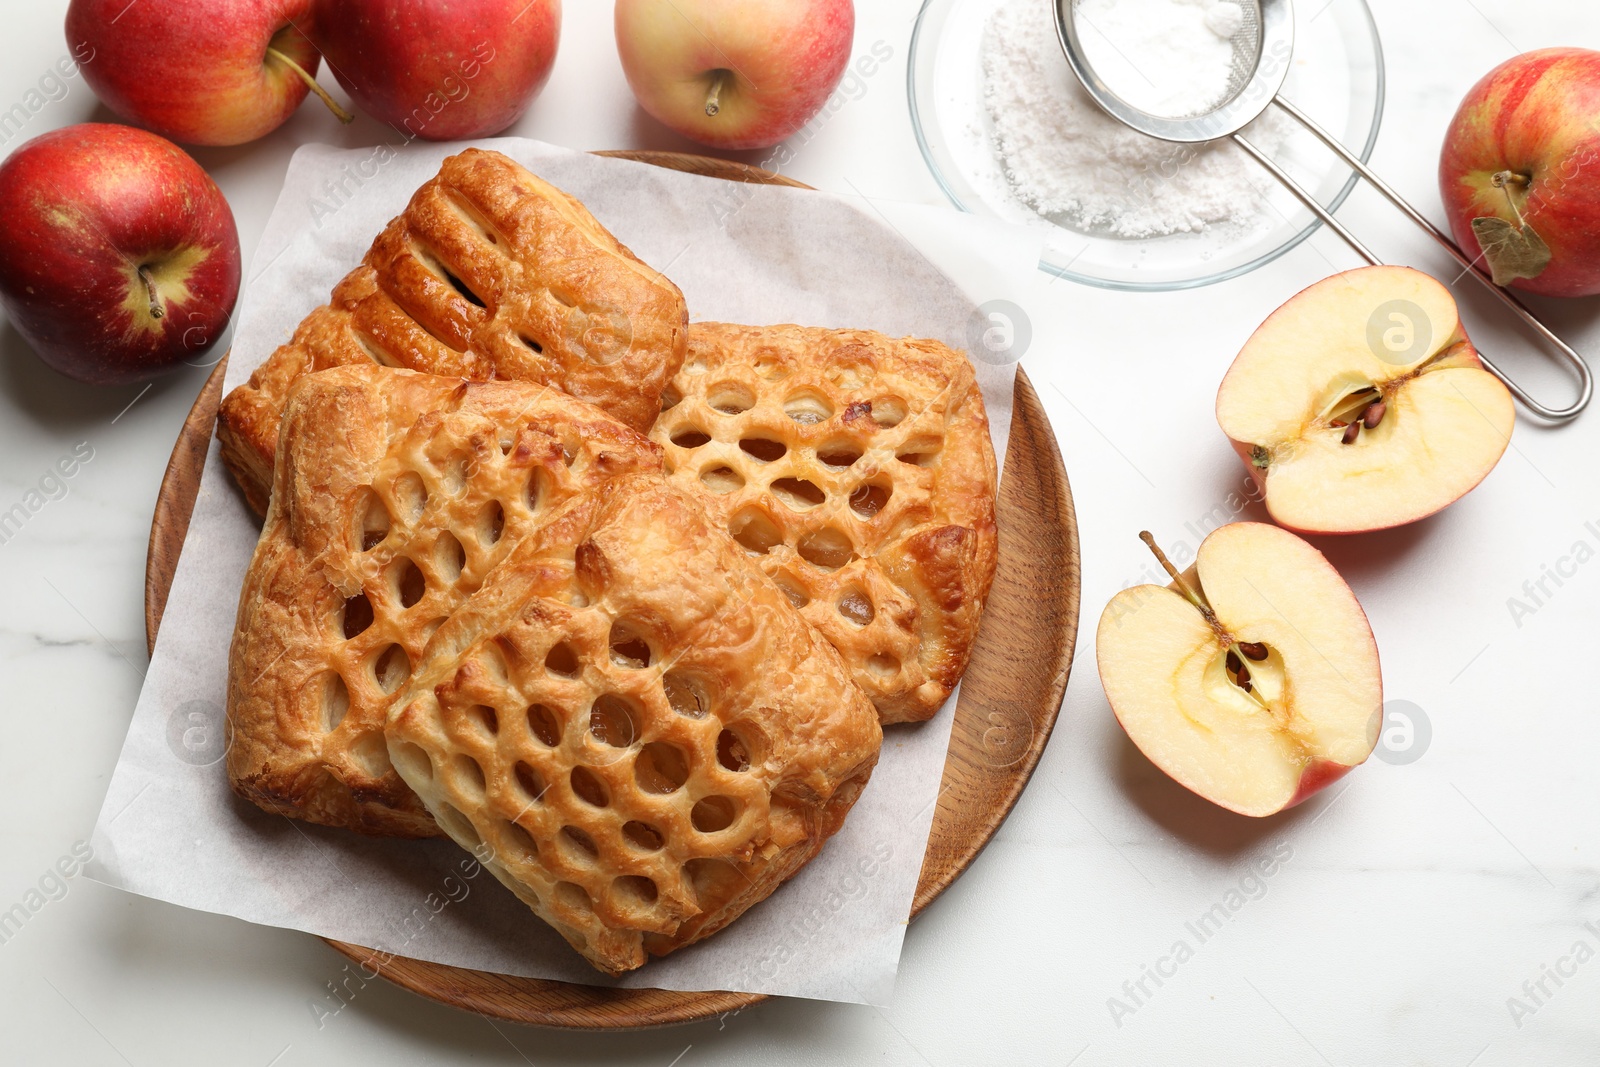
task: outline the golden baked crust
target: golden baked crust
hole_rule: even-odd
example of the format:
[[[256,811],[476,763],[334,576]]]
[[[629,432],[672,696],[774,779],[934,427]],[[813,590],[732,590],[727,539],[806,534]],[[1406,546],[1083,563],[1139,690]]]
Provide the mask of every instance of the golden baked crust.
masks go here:
[[[392,705],[387,731],[392,762],[444,828],[599,969],[615,975],[717,931],[766,896],[814,856],[841,824],[876,762],[882,736],[871,704],[849,680],[839,658],[693,499],[652,474],[640,474],[574,499],[564,513],[517,545],[484,587],[442,627],[409,685]]]
[[[996,467],[984,404],[967,358],[934,341],[890,338],[873,332],[695,323],[689,329],[689,354],[667,391],[651,438],[664,448],[670,479],[697,496],[841,653],[852,677],[873,700],[884,723],[927,720],[943,704],[966,668],[996,564]]]
[[[390,767],[382,730],[386,708],[437,627],[474,592],[516,542],[539,528],[567,502],[632,471],[660,469],[658,449],[593,408],[551,387],[519,382],[476,383],[389,369],[366,363],[305,375],[288,400],[271,507],[244,585],[230,656],[228,714],[234,737],[227,764],[234,790],[266,810],[369,833],[420,836],[439,833],[425,809]]]
[[[340,365],[377,363],[474,380],[507,379],[553,384],[636,430],[647,431],[659,409],[659,393],[683,360],[687,317],[682,295],[672,282],[634,257],[576,200],[497,152],[470,149],[450,158],[376,240],[362,264],[337,285],[330,303],[305,318],[292,338],[222,401],[217,428],[223,458],[257,511],[265,512],[282,407],[294,382],[307,372]]]

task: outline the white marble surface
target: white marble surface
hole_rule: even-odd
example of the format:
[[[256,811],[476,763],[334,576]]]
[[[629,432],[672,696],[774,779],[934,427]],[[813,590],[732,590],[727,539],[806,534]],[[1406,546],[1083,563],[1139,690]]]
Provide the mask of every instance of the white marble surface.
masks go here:
[[[1059,728],[1019,808],[975,867],[910,930],[895,999],[887,1009],[787,1002],[668,1032],[595,1036],[494,1025],[374,982],[333,1015],[327,984],[343,978],[343,961],[316,940],[134,898],[73,877],[0,946],[0,1019],[8,1062],[96,1064],[721,1063],[1162,1063],[1557,1065],[1600,1063],[1600,961],[1587,960],[1520,1019],[1507,1006],[1583,941],[1600,947],[1600,806],[1594,798],[1599,567],[1581,565],[1519,628],[1506,603],[1600,525],[1600,413],[1561,431],[1519,424],[1512,452],[1482,488],[1440,517],[1403,531],[1324,545],[1369,609],[1384,657],[1388,697],[1417,703],[1432,723],[1432,746],[1410,766],[1373,762],[1327,798],[1259,824],[1228,816],[1171,786],[1123,740],[1100,695],[1086,638]],[[173,437],[206,371],[188,370],[149,389],[87,389],[43,369],[10,327],[0,327],[0,511],[22,497],[81,443],[94,457],[0,551],[0,661],[7,697],[0,805],[13,814],[0,857],[0,911],[58,883],[48,873],[91,828],[143,676],[142,570],[151,504]],[[1059,283],[1012,296],[1031,314],[1036,336],[1028,360],[1061,438],[1083,523],[1086,633],[1109,593],[1144,569],[1135,523],[1180,537],[1243,476],[1210,417],[1211,395],[1233,352],[1257,321],[1291,293],[1353,260],[1336,240],[1322,234],[1266,271],[1218,288],[1168,296],[1120,296]],[[1433,170],[1443,126],[1469,83],[1515,51],[1562,43],[1600,47],[1600,12],[1581,0],[1377,0],[1392,85],[1377,167],[1437,217]],[[911,139],[901,76],[915,0],[862,0],[857,50],[888,41],[896,60],[792,159],[787,172],[826,189],[937,204],[940,200]],[[615,62],[606,3],[569,0],[562,55],[552,85],[513,132],[581,148],[685,147],[636,111]],[[232,201],[249,258],[295,143],[313,139],[370,145],[381,132],[366,119],[342,132],[309,106],[264,143],[198,153]],[[0,51],[0,110],[19,100],[64,49],[61,1],[8,4]],[[1365,192],[1346,216],[1386,257],[1444,270],[1443,261]],[[1186,928],[1276,848],[1287,858],[1217,934],[1202,944]],[[1118,1026],[1107,1006],[1182,939],[1195,951]],[[31,117],[26,134],[102,115],[83,84]],[[1584,348],[1600,354],[1599,304],[1591,300],[1552,312]],[[1497,329],[1477,329],[1483,346],[1537,378],[1538,359]]]

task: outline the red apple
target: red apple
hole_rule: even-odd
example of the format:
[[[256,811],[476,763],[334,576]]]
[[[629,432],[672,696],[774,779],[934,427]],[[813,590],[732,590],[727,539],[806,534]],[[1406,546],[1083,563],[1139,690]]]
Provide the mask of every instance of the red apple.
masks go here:
[[[194,160],[165,138],[131,127],[108,124],[81,124],[41,135],[20,147],[0,167],[0,303],[15,327],[45,362],[66,375],[90,383],[124,383],[149,378],[210,347],[225,329],[237,296],[240,278],[240,249],[233,216],[220,190]]]
[[[492,135],[514,124],[548,80],[557,52],[561,22],[561,0],[316,0],[316,40],[336,78],[362,110],[408,137],[444,141]]]
[[[1571,48],[1555,48],[1524,53],[1494,69],[1470,90],[1449,127],[1439,170],[1441,193],[1456,241],[1470,257],[1482,256],[1495,282],[1550,296],[1579,296],[1600,293],[1600,52]]]
[[[1434,278],[1407,267],[1372,266],[1335,275],[1304,290],[1274,312],[1252,336],[1223,379],[1216,401],[1217,420],[1260,488],[1268,512],[1278,524],[1303,533],[1334,534],[1381,530],[1420,520],[1448,506],[1482,482],[1507,450],[1515,421],[1514,400],[1504,384],[1483,368],[1448,289]]]
[[[656,119],[686,137],[717,148],[734,150],[771,147],[795,133],[818,113],[840,82],[850,57],[855,21],[853,0],[618,0],[615,10],[615,31],[624,71],[639,104]]]
[[[1143,585],[1123,590],[1105,607],[1097,632],[1097,661],[1111,709],[1137,747],[1174,780],[1220,806],[1250,816],[1267,816],[1299,803],[1368,759],[1380,735],[1382,690],[1378,651],[1364,611],[1345,582],[1317,549],[1292,534],[1267,524],[1235,523],[1214,530],[1199,547],[1195,565],[1180,575],[1147,533],[1141,534],[1174,581],[1169,586]]]
[[[105,104],[118,115],[172,139],[197,145],[234,145],[258,139],[283,124],[313,88],[344,121],[351,119],[313,81],[320,57],[304,33],[311,21],[310,0],[71,0],[66,21],[66,39],[76,54],[88,49],[82,68],[87,82]]]

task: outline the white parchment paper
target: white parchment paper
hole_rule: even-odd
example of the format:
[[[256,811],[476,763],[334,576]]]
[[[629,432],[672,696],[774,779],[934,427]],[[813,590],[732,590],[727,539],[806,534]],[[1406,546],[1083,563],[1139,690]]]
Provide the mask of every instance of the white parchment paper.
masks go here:
[[[451,965],[598,985],[609,984],[453,842],[375,839],[268,815],[232,796],[222,767],[227,656],[241,582],[260,529],[221,465],[214,440],[147,679],[95,831],[92,877],[126,890],[191,907]],[[1040,247],[1025,233],[939,209],[844,200],[803,190],[738,185],[510,138],[485,142],[582,200],[623,242],[682,287],[692,318],[856,328],[932,337],[964,350],[991,323],[976,306],[1030,285]],[[615,984],[683,990],[721,989],[880,1004],[889,997],[936,800],[955,699],[927,724],[889,728],[878,769],[844,828],[799,876],[709,941],[652,962]],[[361,258],[373,238],[458,145],[340,150],[313,144],[297,151],[252,267],[227,372],[227,389],[243,381]],[[1012,368],[978,363],[998,453],[1003,458],[1010,418]]]

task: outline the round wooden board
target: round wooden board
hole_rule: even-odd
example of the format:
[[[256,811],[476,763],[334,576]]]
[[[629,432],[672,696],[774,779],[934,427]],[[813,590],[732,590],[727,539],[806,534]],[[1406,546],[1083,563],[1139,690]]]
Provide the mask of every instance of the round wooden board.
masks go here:
[[[998,493],[1000,547],[997,573],[955,715],[950,746],[912,912],[918,915],[974,861],[1009,813],[1033,773],[1059,713],[1072,662],[1078,626],[1080,574],[1077,527],[1066,473],[1044,409],[1026,374],[1017,369],[1009,450]],[[406,989],[453,1006],[518,1023],[580,1029],[635,1029],[687,1022],[738,1010],[767,998],[761,994],[609,988],[486,973],[398,957],[379,962],[368,948],[330,940],[333,948]],[[210,375],[183,426],[164,477],[154,513],[146,574],[146,638],[152,650],[199,486],[226,367],[225,357]],[[802,187],[801,183],[745,164],[667,152],[598,152],[725,180]]]

